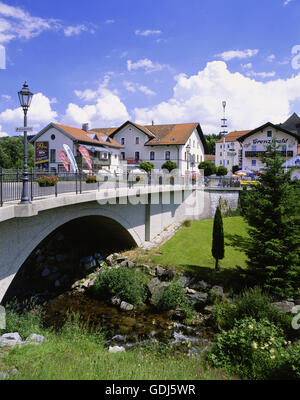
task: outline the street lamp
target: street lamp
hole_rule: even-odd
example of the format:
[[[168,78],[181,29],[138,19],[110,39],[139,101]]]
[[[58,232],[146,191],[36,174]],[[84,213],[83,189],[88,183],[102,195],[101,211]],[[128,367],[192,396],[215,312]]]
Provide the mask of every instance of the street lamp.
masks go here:
[[[187,152],[187,169],[189,172],[189,163],[191,148],[190,144],[188,144],[186,148]]]
[[[22,178],[23,184],[22,191],[21,204],[30,204],[29,194],[28,179],[28,175],[27,152],[27,130],[25,130],[27,127],[27,113],[32,101],[33,93],[31,93],[28,86],[26,82],[25,82],[22,89],[18,94],[21,107],[23,108],[24,115],[24,155],[23,176],[23,180]]]

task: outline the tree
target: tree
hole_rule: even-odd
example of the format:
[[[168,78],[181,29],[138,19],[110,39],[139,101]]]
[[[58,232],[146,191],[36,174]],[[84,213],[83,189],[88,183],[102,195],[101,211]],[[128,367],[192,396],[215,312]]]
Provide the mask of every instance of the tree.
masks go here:
[[[221,210],[219,206],[218,206],[215,213],[213,231],[212,253],[213,257],[215,258],[216,262],[215,266],[216,270],[220,270],[219,261],[223,259],[225,254],[224,241],[224,236],[223,223]]]
[[[150,162],[141,162],[140,166],[139,167],[140,169],[144,171],[149,175],[154,168],[154,164]]]
[[[208,147],[208,154],[215,155],[215,152],[216,142],[222,138],[224,136],[221,134],[217,134],[219,135],[213,134],[209,135],[205,135],[206,142]]]
[[[161,168],[164,169],[168,170],[169,173],[173,171],[174,170],[178,169],[178,167],[176,163],[170,160],[167,161],[163,164]]]
[[[240,169],[238,165],[236,165],[232,167],[232,173],[235,174],[238,170],[239,172],[239,168]]]
[[[199,170],[204,170],[204,176],[208,176],[212,175],[216,173],[216,167],[214,163],[210,161],[204,161],[200,163],[198,167]]]
[[[0,140],[0,168],[9,169],[18,168],[22,168],[23,166],[24,148],[23,139],[22,135],[18,137],[5,137]],[[34,148],[32,144],[28,143],[28,165],[31,169],[34,165]]]
[[[228,171],[228,169],[227,168],[223,166],[219,166],[216,170],[216,175],[219,176],[223,176],[227,175]]]
[[[278,152],[278,148],[274,140],[272,144],[268,146],[266,155],[260,159],[267,166],[260,178],[261,185],[258,185],[251,190],[251,194],[245,203],[244,216],[249,225],[249,238],[247,242],[246,254],[248,258],[248,273],[255,283],[262,286],[271,293],[282,297],[291,296],[299,292],[300,268],[300,195],[300,186],[290,181],[291,172],[285,173],[282,167],[284,161]]]

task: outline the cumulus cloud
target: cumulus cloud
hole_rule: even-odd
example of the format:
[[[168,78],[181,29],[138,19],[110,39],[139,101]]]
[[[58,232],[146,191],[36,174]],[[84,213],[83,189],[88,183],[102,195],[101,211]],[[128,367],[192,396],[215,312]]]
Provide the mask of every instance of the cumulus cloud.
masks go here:
[[[135,35],[139,36],[143,36],[158,35],[162,33],[160,30],[147,30],[143,31],[139,30],[135,30]]]
[[[31,106],[28,113],[28,118],[32,126],[36,128],[40,128],[42,126],[47,124],[56,119],[57,115],[56,111],[52,110],[51,106],[51,102],[48,97],[47,97],[41,93],[37,93],[33,97]],[[21,107],[14,109],[6,109],[0,114],[0,118],[3,123],[9,124],[15,127],[23,126],[23,120],[24,116],[23,111]]]
[[[140,69],[142,69],[149,73],[152,72],[160,71],[164,69],[170,69],[170,65],[155,63],[150,60],[146,58],[145,59],[141,59],[136,62],[132,62],[131,60],[127,60],[127,67],[128,71],[134,71]]]
[[[176,76],[176,82],[172,98],[151,107],[134,109],[135,121],[141,124],[149,124],[153,120],[157,123],[167,123],[200,122],[206,134],[219,132],[220,128],[220,119],[222,115],[222,101],[227,99],[228,105],[227,110],[230,128],[234,130],[254,128],[268,121],[275,123],[283,122],[291,112],[290,103],[300,98],[300,74],[285,80],[279,79],[266,82],[260,82],[238,73],[231,73],[228,69],[226,63],[222,61],[208,62],[205,68],[196,75],[189,76],[182,74]]]
[[[285,0],[283,4],[285,6],[286,6],[293,0]]]
[[[9,135],[7,133],[2,130],[2,126],[0,124],[0,137],[6,137]]]
[[[221,57],[224,61],[228,61],[233,59],[236,58],[240,59],[249,58],[254,56],[258,54],[259,50],[257,49],[248,49],[246,50],[232,50],[226,51],[222,53],[216,55],[216,57]]]

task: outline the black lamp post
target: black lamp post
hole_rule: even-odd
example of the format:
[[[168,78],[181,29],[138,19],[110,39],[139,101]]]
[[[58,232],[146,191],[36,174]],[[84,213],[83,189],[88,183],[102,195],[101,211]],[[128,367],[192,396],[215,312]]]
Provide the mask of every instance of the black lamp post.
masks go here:
[[[28,86],[26,82],[25,82],[22,89],[18,94],[20,102],[20,104],[23,109],[24,114],[24,154],[23,177],[23,182],[21,202],[20,204],[30,204],[29,192],[28,177],[28,173],[27,150],[27,131],[25,128],[27,128],[27,113],[32,101],[33,93],[31,93]]]

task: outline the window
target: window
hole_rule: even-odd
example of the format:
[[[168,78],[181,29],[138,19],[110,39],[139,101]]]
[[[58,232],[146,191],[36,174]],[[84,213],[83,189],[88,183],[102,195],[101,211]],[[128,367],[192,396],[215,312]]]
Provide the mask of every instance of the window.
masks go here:
[[[125,160],[126,156],[125,158],[125,152],[121,152],[121,159],[124,160]]]
[[[231,164],[230,163],[229,159],[227,162],[227,165]]]
[[[195,149],[195,141],[193,141],[193,146]]]
[[[155,152],[153,151],[151,152],[150,153],[150,160],[153,161],[155,160]]]
[[[56,138],[56,137],[53,133],[51,136],[51,140],[53,140],[53,142]]]
[[[170,160],[170,153],[168,150],[165,154],[165,158],[166,160]]]
[[[136,145],[139,145],[139,137],[136,137]]]
[[[197,163],[199,163],[199,155],[197,155]]]
[[[272,137],[272,131],[267,131],[267,135],[268,137]]]
[[[50,162],[52,163],[56,163],[56,151],[55,149],[51,149],[50,154]]]
[[[255,167],[256,165],[256,160],[252,160],[252,166]]]
[[[222,152],[220,152],[220,158],[222,156]]]
[[[121,145],[125,145],[125,138],[121,138]]]
[[[222,166],[222,161],[220,161],[220,166]]]
[[[187,152],[185,152],[185,161],[187,161]]]
[[[139,160],[140,158],[140,153],[139,152],[135,152],[135,160]]]
[[[253,147],[252,145],[252,151],[256,151],[257,149],[258,148],[254,145]]]

